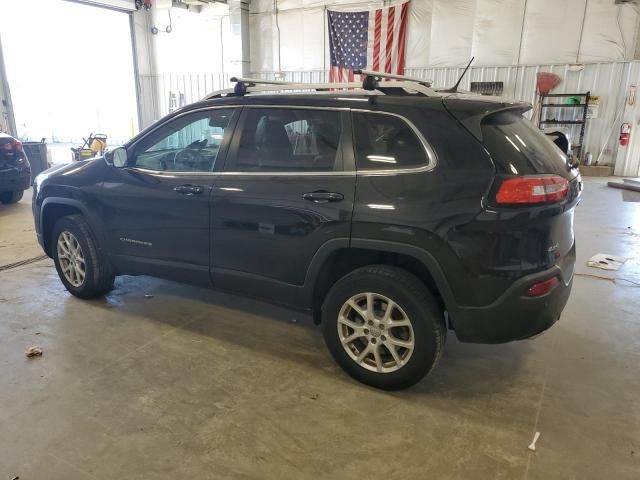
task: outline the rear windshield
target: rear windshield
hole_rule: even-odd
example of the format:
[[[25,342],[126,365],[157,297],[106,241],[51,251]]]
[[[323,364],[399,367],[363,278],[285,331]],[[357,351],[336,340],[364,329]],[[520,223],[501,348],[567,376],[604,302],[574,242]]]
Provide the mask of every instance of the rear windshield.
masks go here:
[[[481,126],[483,143],[494,160],[497,173],[510,175],[547,174],[556,174],[566,177],[570,177],[567,165],[567,159],[565,155],[548,137],[535,127],[532,123],[517,112],[511,111],[506,111],[490,115],[483,120]]]

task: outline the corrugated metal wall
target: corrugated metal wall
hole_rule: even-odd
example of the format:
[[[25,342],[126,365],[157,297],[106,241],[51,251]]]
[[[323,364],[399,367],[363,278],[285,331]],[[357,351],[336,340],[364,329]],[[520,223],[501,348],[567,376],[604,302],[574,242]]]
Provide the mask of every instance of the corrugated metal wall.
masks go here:
[[[559,93],[575,93],[588,91],[600,97],[598,117],[588,121],[586,128],[583,153],[591,152],[594,160],[598,159],[601,164],[613,164],[617,154],[617,134],[622,118],[630,85],[640,84],[640,62],[589,63],[576,71],[568,64],[517,66],[472,67],[461,84],[461,89],[469,89],[471,81],[501,81],[505,84],[503,96],[510,99],[521,100],[534,103],[536,96],[536,73],[541,72],[554,72],[562,78],[562,83],[553,90]],[[171,94],[183,94],[185,103],[196,101],[211,91],[230,86],[228,79],[217,73],[205,74],[141,76],[140,83],[144,109],[143,116],[146,125],[170,112],[169,100]],[[431,80],[436,88],[453,85],[463,71],[461,67],[407,69],[406,75]],[[287,81],[310,83],[327,82],[327,72],[320,70],[280,72]],[[547,118],[571,119],[571,115],[578,115],[571,109],[547,110]],[[256,78],[276,79],[276,72],[261,72],[251,75]],[[578,133],[578,127],[572,127],[574,136]]]
[[[166,115],[180,106],[198,101],[210,92],[231,86],[227,78],[220,73],[196,73],[188,74],[138,75],[142,110],[142,128],[146,127],[160,118]],[[176,103],[171,106],[172,98]]]
[[[617,136],[611,132],[620,127],[620,119],[630,84],[640,82],[640,78],[631,78],[632,62],[613,62],[588,64],[578,71],[572,71],[572,66],[568,64],[520,66],[482,67],[471,68],[462,83],[462,89],[469,89],[471,81],[500,81],[504,83],[503,96],[510,99],[526,101],[533,104],[536,99],[536,75],[540,72],[550,72],[559,75],[563,81],[552,91],[556,93],[582,93],[587,91],[601,99],[597,118],[589,119],[586,126],[583,153],[591,152],[594,159],[600,158],[600,163],[610,164],[614,162],[617,146]],[[453,85],[462,72],[463,68],[427,68],[408,70],[407,75],[433,80],[435,88]],[[545,118],[568,120],[576,118],[580,111],[569,109],[545,109]],[[577,142],[580,126],[570,126],[573,142]]]
[[[633,84],[640,84],[640,75],[635,73],[640,62],[611,62],[587,64],[575,72],[572,65],[566,64],[474,67],[470,68],[461,85],[462,89],[470,89],[470,82],[487,81],[500,81],[504,83],[503,97],[534,103],[536,99],[536,73],[541,72],[550,72],[558,74],[563,81],[554,89],[554,93],[576,93],[589,91],[593,95],[600,97],[600,104],[597,118],[589,119],[586,127],[583,152],[591,152],[594,160],[599,158],[601,164],[613,164],[616,157],[617,145],[617,131],[622,121],[621,116],[629,86]],[[405,75],[432,81],[435,88],[452,86],[462,73],[464,67],[408,68]],[[325,71],[314,70],[310,71],[282,72],[286,81],[322,82],[327,80],[328,75]],[[566,120],[577,114],[569,109],[550,109],[545,111],[546,117]],[[275,79],[275,72],[262,72],[251,75],[256,78]],[[569,128],[573,137],[577,138],[579,127],[573,126]]]

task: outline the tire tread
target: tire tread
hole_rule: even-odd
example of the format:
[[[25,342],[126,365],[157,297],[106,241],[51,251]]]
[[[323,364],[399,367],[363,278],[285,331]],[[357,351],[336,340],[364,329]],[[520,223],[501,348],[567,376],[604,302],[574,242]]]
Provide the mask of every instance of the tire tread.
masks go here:
[[[84,217],[78,213],[60,218],[56,223],[53,229],[53,234],[52,245],[56,245],[57,239],[57,232],[59,231],[61,222],[67,221],[71,223],[81,232],[88,246],[88,250],[87,254],[91,256],[91,264],[95,268],[91,279],[92,286],[84,286],[83,290],[74,291],[70,290],[71,293],[81,298],[90,299],[104,295],[112,289],[115,276],[111,266],[100,249],[97,241]]]

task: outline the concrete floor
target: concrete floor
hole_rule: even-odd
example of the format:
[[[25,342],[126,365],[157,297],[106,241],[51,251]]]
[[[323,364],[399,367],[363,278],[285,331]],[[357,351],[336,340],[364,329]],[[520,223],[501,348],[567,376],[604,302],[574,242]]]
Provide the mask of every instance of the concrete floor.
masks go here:
[[[259,479],[341,478],[528,479],[639,479],[640,473],[640,292],[635,286],[582,276],[576,277],[572,296],[560,323],[536,340],[493,346],[460,344],[451,335],[440,365],[431,376],[412,389],[395,393],[376,391],[352,381],[334,365],[310,319],[287,310],[215,292],[144,277],[119,277],[115,290],[104,299],[86,302],[72,297],[63,288],[49,259],[0,273],[0,478],[41,479],[144,479],[208,478]],[[579,253],[578,272],[640,280],[640,203],[624,202],[621,192],[592,180],[575,217]],[[16,261],[15,252],[30,253],[33,243],[27,196],[18,206],[0,206],[0,253]],[[585,260],[597,251],[636,257],[614,274],[585,267]],[[45,348],[42,358],[26,359],[24,351],[33,344]],[[542,432],[536,453],[526,449],[536,431]],[[640,202],[640,194],[626,198]]]

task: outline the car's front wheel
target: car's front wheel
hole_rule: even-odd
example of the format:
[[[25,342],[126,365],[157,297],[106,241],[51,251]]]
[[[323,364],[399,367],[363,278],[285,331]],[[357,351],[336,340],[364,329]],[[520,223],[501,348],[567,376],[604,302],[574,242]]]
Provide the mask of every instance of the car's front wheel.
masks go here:
[[[7,204],[13,204],[18,202],[22,199],[24,191],[20,190],[15,191],[5,192],[0,194],[0,202]]]
[[[403,269],[386,265],[373,265],[358,269],[339,280],[329,292],[322,308],[322,321],[325,341],[333,357],[344,370],[359,381],[375,387],[390,390],[406,388],[420,381],[436,365],[444,346],[446,331],[442,310],[431,293],[419,279]]]
[[[79,298],[90,299],[103,295],[113,288],[114,276],[112,269],[99,249],[96,241],[85,219],[80,215],[72,215],[59,219],[53,228],[52,243],[52,253],[58,275],[68,291]]]

